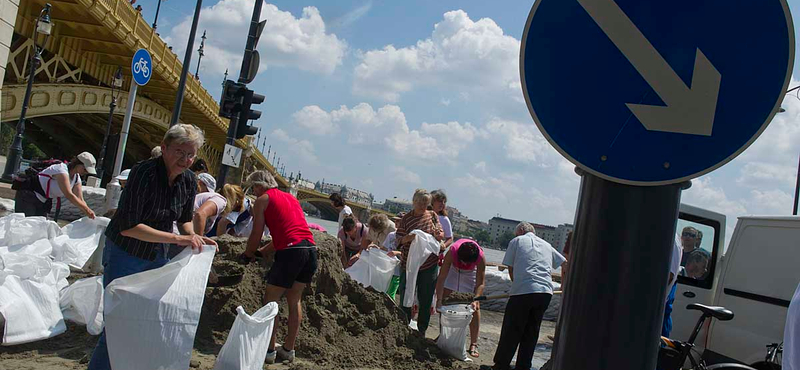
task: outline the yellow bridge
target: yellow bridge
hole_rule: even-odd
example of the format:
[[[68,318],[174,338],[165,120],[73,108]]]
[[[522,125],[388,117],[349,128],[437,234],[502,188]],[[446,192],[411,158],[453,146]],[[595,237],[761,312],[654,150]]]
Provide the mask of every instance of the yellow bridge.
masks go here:
[[[133,54],[139,48],[147,49],[153,57],[153,73],[149,84],[140,87],[134,107],[130,134],[123,166],[128,168],[138,161],[149,157],[150,148],[159,144],[169,125],[182,68],[181,61],[127,0],[20,0],[13,26],[13,34],[9,44],[0,111],[0,119],[7,124],[14,124],[19,118],[28,76],[30,56],[33,51],[32,35],[39,12],[47,2],[52,4],[51,18],[53,29],[44,47],[43,60],[35,72],[32,94],[26,118],[31,119],[25,130],[25,138],[32,141],[51,157],[67,158],[86,150],[99,154],[107,124],[113,77],[118,68],[122,68],[124,83],[118,98],[112,125],[112,135],[120,131],[132,77],[130,67]],[[218,116],[219,107],[217,102],[193,75],[188,74],[180,121],[197,125],[205,131],[207,142],[199,155],[208,162],[211,173],[218,173],[229,121]],[[235,143],[249,154],[238,171],[232,171],[228,179],[238,184],[245,175],[256,170],[267,170],[273,174],[282,188],[296,192],[298,199],[311,203],[330,218],[336,214],[325,194],[306,188],[294,188],[253,145],[249,137]],[[351,202],[350,206],[364,219],[371,212],[370,206]],[[11,5],[15,0],[0,0]],[[110,142],[109,151],[115,146]]]

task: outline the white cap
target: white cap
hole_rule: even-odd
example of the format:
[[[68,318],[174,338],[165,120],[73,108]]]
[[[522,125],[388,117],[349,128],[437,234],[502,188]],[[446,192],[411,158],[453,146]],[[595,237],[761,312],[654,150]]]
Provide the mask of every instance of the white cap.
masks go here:
[[[201,173],[196,176],[198,176],[198,180],[204,183],[208,189],[209,191],[214,192],[216,189],[216,182],[215,178],[211,175],[207,173]]]
[[[78,155],[77,158],[84,166],[87,171],[90,175],[96,175],[96,159],[91,153],[87,152],[83,152]]]
[[[127,169],[123,171],[115,178],[118,180],[123,181],[127,181],[129,175],[131,170],[129,169]]]

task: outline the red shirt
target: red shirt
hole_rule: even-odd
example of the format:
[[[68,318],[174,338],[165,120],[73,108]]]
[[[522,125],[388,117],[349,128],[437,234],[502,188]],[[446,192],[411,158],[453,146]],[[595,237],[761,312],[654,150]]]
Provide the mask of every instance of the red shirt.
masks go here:
[[[303,241],[307,241],[314,245],[314,241],[313,236],[309,228],[302,209],[298,200],[290,194],[275,188],[266,192],[269,198],[268,205],[264,213],[265,223],[268,228],[273,239],[273,245],[276,251],[283,250],[294,246]]]

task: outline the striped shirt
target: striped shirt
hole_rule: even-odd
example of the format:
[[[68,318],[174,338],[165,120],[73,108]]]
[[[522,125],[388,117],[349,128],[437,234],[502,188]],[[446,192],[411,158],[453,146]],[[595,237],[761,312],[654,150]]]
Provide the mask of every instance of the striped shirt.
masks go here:
[[[126,185],[121,196],[118,209],[105,232],[108,239],[132,256],[152,261],[156,256],[156,247],[165,245],[161,243],[151,243],[123,236],[121,232],[132,228],[140,224],[146,225],[158,230],[171,233],[173,229],[173,223],[183,224],[192,220],[194,199],[197,191],[197,185],[196,178],[192,171],[186,170],[176,178],[173,185],[169,185],[168,173],[163,158],[159,157],[141,162],[132,168]]]
[[[397,225],[396,236],[397,243],[412,231],[419,230],[432,235],[436,236],[436,228],[438,225],[438,216],[432,211],[426,211],[420,216],[415,216],[413,210],[404,215]],[[431,254],[421,266],[419,270],[425,270],[438,264],[438,254]],[[403,244],[399,249],[402,253],[400,257],[403,270],[406,266],[406,260],[410,248],[410,244]]]

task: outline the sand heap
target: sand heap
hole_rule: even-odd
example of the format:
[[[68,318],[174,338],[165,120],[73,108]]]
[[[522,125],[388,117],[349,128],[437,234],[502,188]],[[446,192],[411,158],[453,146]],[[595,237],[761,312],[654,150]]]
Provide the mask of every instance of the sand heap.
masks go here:
[[[318,269],[313,281],[306,289],[303,300],[305,315],[296,347],[298,356],[316,364],[313,368],[343,369],[362,368],[401,369],[429,369],[462,367],[467,366],[441,353],[433,343],[412,333],[403,320],[404,314],[386,295],[371,288],[365,288],[350,278],[341,268],[338,250],[338,241],[328,234],[313,232],[318,248]],[[216,354],[224,343],[228,332],[235,319],[235,307],[241,304],[249,314],[262,307],[262,297],[265,290],[264,275],[271,265],[273,256],[269,256],[263,261],[245,266],[236,264],[235,259],[245,248],[246,240],[225,236],[217,239],[221,249],[215,258],[214,267],[220,275],[240,273],[244,275],[241,283],[233,287],[208,288],[195,344],[196,348],[202,352]],[[286,335],[288,311],[285,300],[280,303],[280,313],[278,317],[278,341]]]

